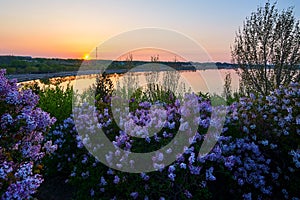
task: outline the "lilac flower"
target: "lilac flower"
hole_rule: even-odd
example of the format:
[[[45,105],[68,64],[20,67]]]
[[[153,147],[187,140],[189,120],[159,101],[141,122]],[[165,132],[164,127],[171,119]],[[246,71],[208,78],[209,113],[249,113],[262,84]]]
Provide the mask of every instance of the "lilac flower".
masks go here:
[[[90,191],[90,195],[92,198],[95,194],[94,190],[92,188]]]
[[[30,90],[21,89],[17,84],[17,80],[8,80],[4,77],[5,73],[5,70],[0,70],[0,134],[0,155],[0,178],[2,179],[0,184],[1,190],[1,199],[30,199],[40,185],[44,181],[38,170],[33,170],[33,166],[39,166],[39,164],[46,153],[53,153],[57,145],[52,145],[52,141],[48,140],[45,136],[48,130],[55,121],[49,114],[36,107],[39,99],[40,98]],[[13,178],[7,178],[8,172]]]
[[[284,104],[289,104],[290,102],[290,100],[285,98],[282,99],[282,100]]]
[[[81,177],[85,179],[89,177],[89,171],[85,171],[87,172],[82,172],[81,175]]]
[[[133,192],[129,195],[134,199],[137,199],[139,195],[138,192]]]
[[[297,151],[293,150],[290,151],[289,154],[292,155],[293,159],[293,161],[295,164],[296,168],[300,168],[300,150],[298,149]]]
[[[193,195],[187,190],[185,190],[184,193],[185,196],[189,199],[193,197]]]
[[[108,175],[113,175],[114,173],[112,169],[110,167],[107,172]]]
[[[195,153],[192,152],[188,160],[189,160],[189,163],[192,164],[195,162]]]
[[[277,180],[279,176],[279,173],[272,173],[274,172],[271,173],[273,180]]]
[[[163,161],[164,157],[163,153],[158,153],[157,160],[159,161]]]
[[[72,172],[70,175],[71,177],[75,177],[76,176],[76,172]]]
[[[150,143],[151,141],[150,137],[146,136],[148,137],[145,137],[146,142]]]
[[[154,163],[153,165],[154,169],[161,171],[162,171],[165,166],[163,163],[161,164]]]
[[[286,200],[287,198],[288,200],[289,195],[286,189],[282,189],[282,192]]]
[[[243,126],[243,132],[247,133],[248,135],[249,131],[248,128],[245,126]]]
[[[235,163],[235,158],[232,154],[231,156],[227,157],[225,162],[225,166],[231,170]]]
[[[11,91],[7,93],[6,99],[6,103],[11,104],[17,105],[18,104],[22,102],[19,101],[20,95],[19,97],[19,92],[17,91]]]
[[[108,184],[107,183],[104,177],[102,176],[101,175],[100,182],[100,186],[104,186]]]
[[[120,178],[116,175],[114,178],[113,182],[116,184],[118,184],[120,180]]]
[[[170,165],[168,171],[170,173],[174,172],[176,168],[175,169],[174,165]]]
[[[174,120],[171,124],[168,120],[167,124],[168,122],[168,128],[171,129],[175,129],[175,125],[176,125]]]
[[[182,169],[186,169],[186,164],[184,163],[180,163],[180,168]]]
[[[199,175],[200,173],[200,171],[202,167],[197,166],[189,165],[190,173],[192,174]]]
[[[296,124],[299,125],[300,125],[300,116],[299,114],[296,118]]]
[[[150,177],[147,175],[145,174],[147,173],[141,173],[141,176],[144,181],[148,181]]]
[[[252,130],[256,128],[256,126],[257,125],[254,124],[250,125],[250,129],[252,129]]]
[[[28,176],[32,175],[32,173],[33,163],[31,162],[27,163],[26,163],[22,165],[21,165],[17,172],[15,173],[15,177],[18,178],[26,178]]]
[[[267,146],[268,144],[268,140],[262,140],[261,143],[263,146]]]
[[[179,129],[181,131],[186,131],[189,127],[189,123],[187,122],[183,122],[185,123],[181,123]]]
[[[172,153],[172,149],[170,148],[169,147],[166,151],[167,155],[168,154]]]
[[[277,147],[277,145],[272,143],[270,145],[271,150],[272,149],[278,148]]]
[[[56,151],[54,150],[57,150],[57,145],[56,144],[52,145],[52,141],[47,141],[44,145],[44,147],[43,147],[47,153],[52,154]]]
[[[211,167],[210,168],[206,170],[206,180],[213,181],[217,180],[216,179],[214,175],[212,174],[214,169],[215,168]]]
[[[2,179],[6,179],[7,174],[13,171],[12,164],[13,163],[7,163],[9,162],[5,161],[1,164],[0,163],[1,168],[0,166],[0,178]]]
[[[245,185],[244,184],[244,180],[240,178],[238,180],[238,184],[241,186]]]
[[[244,200],[252,200],[252,196],[251,191],[250,193],[244,194],[243,195]]]
[[[207,184],[207,182],[206,181],[202,181],[200,184],[201,189],[202,188],[206,188]]]
[[[1,125],[2,129],[5,129],[7,125],[11,125],[13,123],[13,119],[11,115],[8,113],[6,113],[2,115],[1,119],[0,123],[1,121]]]
[[[27,199],[33,194],[43,181],[44,180],[40,177],[42,176],[37,174],[36,175],[28,177],[24,180],[13,183],[10,185],[9,186],[4,194],[3,194],[2,198],[5,199],[19,199],[17,200]]]

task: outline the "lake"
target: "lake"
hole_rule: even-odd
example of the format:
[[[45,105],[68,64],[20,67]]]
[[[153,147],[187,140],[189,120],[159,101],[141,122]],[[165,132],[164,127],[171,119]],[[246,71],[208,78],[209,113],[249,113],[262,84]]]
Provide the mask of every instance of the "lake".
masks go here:
[[[205,69],[207,70],[185,71],[174,71],[170,72],[162,71],[152,74],[152,82],[155,82],[156,84],[174,86],[175,84],[180,85],[184,85],[185,89],[191,88],[191,91],[196,92],[201,92],[221,95],[223,91],[224,81],[226,74],[229,73],[232,79],[231,84],[232,91],[237,91],[239,87],[239,78],[234,69]],[[115,87],[119,86],[121,87],[125,86],[132,87],[133,85],[137,85],[137,87],[144,87],[149,81],[149,72],[134,72],[133,73],[119,74],[110,74],[109,76],[113,83]],[[54,83],[60,81],[60,86],[66,87],[68,84],[74,87],[74,90],[78,90],[79,93],[81,93],[95,83],[96,79],[96,74],[87,74],[89,75],[72,76],[58,77],[49,79]],[[20,84],[24,84],[31,83],[34,81],[38,82],[39,86],[43,86],[39,79],[31,81],[20,82]]]

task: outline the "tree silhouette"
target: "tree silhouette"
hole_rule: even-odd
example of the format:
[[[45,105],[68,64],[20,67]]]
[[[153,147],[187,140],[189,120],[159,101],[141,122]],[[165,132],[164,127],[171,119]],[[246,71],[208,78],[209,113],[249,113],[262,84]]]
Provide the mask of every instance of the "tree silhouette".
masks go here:
[[[299,62],[300,64],[300,34],[299,21],[295,18],[292,7],[279,13],[275,7],[276,3],[272,5],[268,1],[264,7],[259,7],[256,12],[253,12],[244,22],[242,31],[240,28],[236,35],[234,44],[231,50],[232,58],[234,63],[237,63],[240,69],[238,73],[241,79],[242,83],[246,92],[255,92],[266,95],[272,90],[279,87],[279,85],[286,85],[293,81],[298,81],[300,77]]]

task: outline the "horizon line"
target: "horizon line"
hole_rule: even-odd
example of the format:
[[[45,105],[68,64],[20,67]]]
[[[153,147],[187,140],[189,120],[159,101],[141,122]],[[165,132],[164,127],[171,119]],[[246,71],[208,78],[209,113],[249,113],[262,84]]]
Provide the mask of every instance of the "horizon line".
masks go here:
[[[110,61],[125,62],[129,62],[125,60],[121,60],[103,59],[86,59],[82,58],[66,57],[61,57],[41,56],[23,55],[5,54],[0,54],[0,57],[6,57],[4,56],[11,57],[29,57],[33,59],[55,59],[68,60],[72,60],[89,61],[97,61],[95,60],[102,61]],[[224,61],[183,61],[177,60],[179,61],[169,60],[158,60],[158,62],[175,62],[190,63],[188,62],[197,63],[222,63],[231,64],[235,64],[235,63]],[[131,61],[138,62],[151,62],[151,60],[142,60],[134,59]]]

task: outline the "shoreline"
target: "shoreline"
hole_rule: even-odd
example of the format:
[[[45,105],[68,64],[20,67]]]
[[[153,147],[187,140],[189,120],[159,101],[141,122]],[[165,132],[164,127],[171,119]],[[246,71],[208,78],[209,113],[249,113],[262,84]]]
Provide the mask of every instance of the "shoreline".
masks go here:
[[[17,79],[18,82],[23,82],[35,80],[40,79],[45,79],[61,77],[75,76],[86,75],[98,74],[101,70],[86,70],[84,71],[65,71],[61,72],[43,73],[37,73],[17,74],[13,74],[5,75],[6,78],[11,79]],[[110,69],[106,70],[106,74],[123,74],[127,72],[129,70],[125,69],[113,69],[109,70]],[[176,69],[176,71],[191,71],[202,70],[206,70],[215,69],[213,68],[206,68],[200,69],[190,68],[184,67],[186,68]],[[167,68],[162,68],[158,70],[155,71],[169,71],[169,69]],[[147,72],[147,70],[140,70],[142,69],[133,71],[134,72]],[[224,69],[229,69],[227,70],[234,69],[235,68],[216,68],[219,70]]]
[[[21,74],[16,74],[4,75],[9,79],[17,79],[18,82],[22,82],[35,80],[40,79],[47,79],[51,78],[64,77],[82,75],[88,75],[95,74],[99,73],[99,70],[88,70],[84,71],[81,71],[79,74],[78,71],[69,71],[59,72],[45,73],[41,73],[33,74],[35,73]],[[108,73],[107,71],[107,74],[113,74],[115,73],[120,74],[125,72],[125,70],[112,70],[115,72]]]

